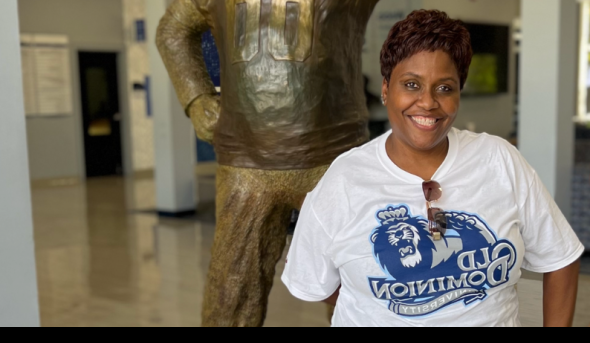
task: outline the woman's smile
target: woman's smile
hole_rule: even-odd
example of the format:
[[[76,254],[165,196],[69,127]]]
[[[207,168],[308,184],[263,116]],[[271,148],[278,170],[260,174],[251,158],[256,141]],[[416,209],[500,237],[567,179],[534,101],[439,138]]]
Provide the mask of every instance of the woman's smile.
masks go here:
[[[417,116],[407,115],[407,116],[411,121],[414,125],[414,126],[420,130],[427,131],[433,131],[437,129],[440,125],[439,124],[442,120],[442,118],[429,117],[425,116]]]

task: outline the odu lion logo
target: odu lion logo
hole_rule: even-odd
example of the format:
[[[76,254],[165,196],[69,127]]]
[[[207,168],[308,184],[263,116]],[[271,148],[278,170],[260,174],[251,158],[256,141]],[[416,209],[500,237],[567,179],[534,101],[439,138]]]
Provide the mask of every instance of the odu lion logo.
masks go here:
[[[428,221],[421,217],[413,217],[407,206],[389,207],[378,212],[376,217],[381,225],[372,232],[370,239],[373,246],[374,256],[386,277],[370,277],[369,281],[372,292],[377,299],[388,301],[389,309],[396,314],[407,317],[417,317],[431,314],[451,305],[462,301],[465,306],[486,299],[488,290],[505,284],[509,280],[511,271],[517,260],[516,250],[511,242],[504,240],[498,241],[495,235],[478,216],[459,212],[447,212],[448,230],[442,241],[434,241],[428,230]]]

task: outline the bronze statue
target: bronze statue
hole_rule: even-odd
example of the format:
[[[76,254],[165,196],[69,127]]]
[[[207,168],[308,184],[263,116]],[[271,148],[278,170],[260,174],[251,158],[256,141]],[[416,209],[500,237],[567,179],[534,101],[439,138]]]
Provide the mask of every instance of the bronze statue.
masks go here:
[[[162,20],[158,32],[157,43],[178,95],[200,138],[214,144],[220,166],[217,176],[217,224],[203,312],[203,326],[261,326],[265,318],[268,298],[273,282],[276,264],[282,255],[292,210],[300,208],[307,193],[313,189],[333,160],[341,154],[368,141],[368,119],[361,67],[361,54],[368,21],[378,0],[175,0]],[[222,96],[218,96],[206,70],[201,47],[201,35],[209,29],[213,32],[220,55]]]

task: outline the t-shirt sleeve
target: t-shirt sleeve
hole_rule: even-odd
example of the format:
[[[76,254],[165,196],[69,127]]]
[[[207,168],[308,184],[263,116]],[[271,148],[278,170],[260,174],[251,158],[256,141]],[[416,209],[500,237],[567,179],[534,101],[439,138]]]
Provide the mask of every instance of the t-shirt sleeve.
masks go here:
[[[583,253],[585,248],[582,244],[566,219],[536,173],[533,172],[532,181],[526,200],[521,208],[522,234],[525,245],[525,252],[523,268],[536,273],[547,273],[560,270],[574,263]]]
[[[288,256],[286,265],[282,280],[293,296],[304,301],[319,302],[327,299],[336,292],[341,283],[339,272],[332,260],[327,253],[332,241],[322,225],[313,209],[309,195],[302,208]]]

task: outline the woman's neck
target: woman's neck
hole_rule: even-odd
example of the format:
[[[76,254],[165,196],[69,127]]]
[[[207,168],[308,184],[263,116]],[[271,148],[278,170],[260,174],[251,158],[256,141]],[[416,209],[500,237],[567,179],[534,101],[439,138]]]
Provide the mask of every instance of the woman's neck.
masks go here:
[[[424,151],[414,149],[403,142],[392,134],[388,139],[386,146],[388,155],[391,160],[395,164],[401,169],[409,173],[417,176],[426,181],[431,180],[436,172],[445,160],[449,150],[449,143],[448,138],[443,140],[440,144],[431,150]]]

